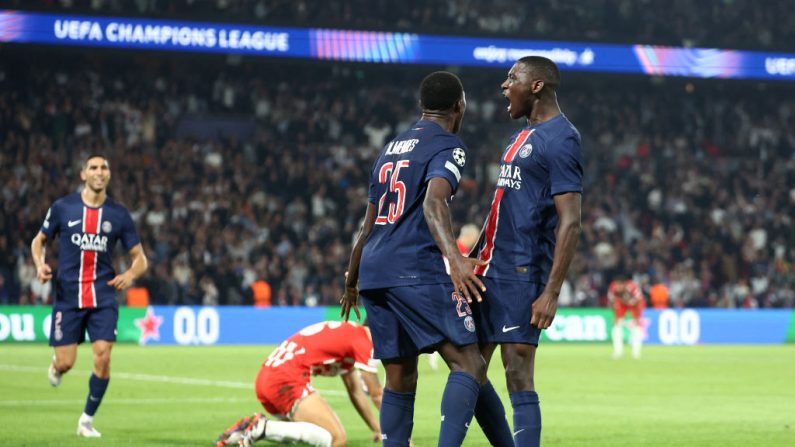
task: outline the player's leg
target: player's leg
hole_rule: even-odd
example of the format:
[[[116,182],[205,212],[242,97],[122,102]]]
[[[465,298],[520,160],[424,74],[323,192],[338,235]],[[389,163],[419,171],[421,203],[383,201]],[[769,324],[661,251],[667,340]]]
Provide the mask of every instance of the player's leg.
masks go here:
[[[260,440],[266,440],[274,442],[291,444],[300,443],[316,447],[331,447],[345,444],[332,444],[333,440],[331,433],[321,426],[309,422],[285,421],[270,419],[260,413],[255,413],[253,417],[240,419],[232,426],[224,432],[216,443],[216,447],[222,447],[228,445],[237,445],[248,447]]]
[[[383,446],[405,446],[409,444],[413,426],[413,419],[417,380],[417,367],[419,352],[417,341],[406,331],[409,327],[416,336],[428,335],[428,328],[424,327],[419,314],[424,310],[412,308],[407,302],[422,301],[417,299],[424,288],[421,286],[359,291],[366,309],[374,347],[374,357],[382,360],[386,373],[386,382],[379,416]],[[422,336],[417,338],[424,343],[438,342],[442,337],[434,333],[432,342]]]
[[[239,419],[225,430],[215,439],[215,447],[223,447],[229,445],[239,445],[242,440],[245,430],[247,430],[252,421],[258,416],[255,413],[254,417],[250,416],[245,416]]]
[[[118,308],[114,307],[92,309],[89,313],[87,319],[87,331],[92,342],[93,362],[93,370],[89,380],[89,390],[83,413],[79,419],[77,432],[79,436],[96,437],[102,436],[93,427],[93,418],[102,402],[105,393],[108,387],[110,378],[110,362],[112,348],[116,338],[116,329],[118,318]]]
[[[50,384],[54,387],[56,387],[60,384],[62,376],[72,368],[76,360],[77,354],[77,343],[73,343],[68,345],[56,346],[54,348],[54,355],[48,371],[48,376]]]
[[[632,307],[632,323],[630,329],[630,342],[633,358],[638,359],[640,358],[643,338],[643,331],[641,321],[643,308],[642,303]]]
[[[111,353],[113,346],[113,341],[105,340],[97,340],[92,343],[93,363],[93,375],[101,379],[109,379],[110,375],[110,367]]]
[[[263,366],[256,379],[255,388],[257,397],[266,411],[279,417],[291,421],[270,420],[260,413],[240,419],[221,434],[216,441],[216,446],[233,445],[249,445],[261,439],[289,443],[302,442],[319,447],[332,447],[332,432],[336,438],[334,442],[344,442],[345,433],[335,414],[311,386],[307,377],[292,377],[279,372],[278,369]],[[307,421],[313,414],[317,416],[315,422],[321,421],[323,426]]]
[[[613,358],[616,359],[623,357],[624,332],[623,327],[623,322],[627,309],[625,305],[619,301],[614,302],[614,322],[611,335],[613,346]]]
[[[532,304],[542,292],[544,285],[539,283],[526,283],[505,281],[487,285],[489,295],[484,299],[489,303],[484,314],[489,317],[480,319],[481,343],[500,343],[502,361],[513,410],[514,429],[513,436],[515,445],[536,447],[540,444],[541,416],[538,397],[534,385],[534,369],[535,355],[541,331],[530,324],[532,313]]]
[[[444,341],[438,347],[438,351],[450,368],[450,373],[443,393],[441,407],[442,418],[438,446],[458,446],[462,445],[475,411],[481,386],[486,377],[486,365],[476,343],[461,346],[457,346],[450,342]]]
[[[509,447],[514,446],[513,436],[507,421],[504,406],[499,396],[487,376],[485,382],[481,385],[475,410],[475,417],[483,432],[492,446],[499,447]],[[486,364],[486,370],[488,370],[493,353],[497,345],[492,343],[480,344],[479,348]]]
[[[451,370],[442,398],[441,411],[442,422],[440,430],[438,446],[461,446],[472,418],[480,387],[485,378],[485,363],[478,349],[475,323],[469,304],[452,289],[452,284],[432,284],[413,287],[402,287],[391,289],[389,296],[389,304],[397,316],[416,347],[422,352],[435,348]],[[416,368],[416,363],[411,366]]]
[[[269,421],[269,426],[267,430],[271,432],[266,434],[266,439],[275,441],[294,440],[308,442],[308,439],[296,439],[290,434],[295,433],[301,435],[307,430],[312,431],[317,441],[329,441],[328,437],[325,440],[323,434],[317,434],[317,430],[310,430],[310,423],[321,428],[330,435],[330,442],[326,444],[335,447],[344,446],[347,441],[345,430],[337,415],[323,398],[317,393],[312,393],[298,402],[294,408],[291,418],[293,422]],[[290,424],[301,424],[291,426]],[[312,445],[323,445],[319,443]]]
[[[62,376],[72,368],[76,360],[77,354],[77,347],[84,339],[85,328],[83,323],[84,311],[77,309],[59,309],[53,308],[51,317],[49,343],[54,349],[54,353],[52,361],[48,370],[48,376],[50,384],[55,387],[60,384]]]
[[[418,356],[401,358],[387,359],[382,360],[386,373],[386,380],[379,417],[382,436],[382,442],[384,446],[405,446],[409,444],[413,427],[413,417],[418,375],[417,370]]]
[[[475,319],[480,351],[486,363],[486,370],[488,371],[493,354],[501,337],[514,336],[517,331],[525,330],[520,327],[519,323],[530,319],[517,314],[518,308],[508,300],[499,300],[503,296],[512,296],[518,293],[514,290],[504,290],[506,286],[486,277],[481,277],[487,289],[483,302],[472,305],[473,315]],[[507,420],[505,409],[502,401],[488,378],[481,386],[475,411],[475,416],[484,434],[492,446],[505,447],[514,445],[513,435]],[[523,284],[519,283],[519,288],[524,288]]]
[[[89,379],[89,390],[83,412],[78,422],[77,434],[80,436],[91,437],[100,437],[101,435],[93,426],[93,418],[97,411],[102,401],[109,384],[110,360],[110,355],[113,343],[106,340],[97,340],[92,343],[93,358],[94,364],[92,373]]]
[[[513,432],[515,445],[535,447],[540,446],[541,422],[541,415],[538,396],[534,387],[534,363],[536,346],[530,344],[510,343],[503,343],[501,347],[502,360],[505,368],[506,380],[514,413],[514,423]]]

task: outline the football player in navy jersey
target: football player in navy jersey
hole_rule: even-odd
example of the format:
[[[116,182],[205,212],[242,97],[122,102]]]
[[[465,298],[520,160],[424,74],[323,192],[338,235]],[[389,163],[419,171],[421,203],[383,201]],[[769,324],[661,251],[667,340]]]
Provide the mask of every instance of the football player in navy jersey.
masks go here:
[[[492,203],[475,254],[484,264],[474,268],[487,288],[482,303],[476,303],[474,308],[483,355],[489,361],[497,344],[501,345],[501,353],[514,414],[514,440],[516,446],[536,446],[540,445],[541,417],[537,394],[534,388],[534,360],[541,330],[549,327],[556,313],[558,296],[577,245],[581,231],[581,202],[583,169],[581,141],[579,133],[562,112],[557,102],[556,91],[560,83],[560,74],[554,62],[544,57],[530,56],[519,59],[513,66],[501,88],[509,103],[508,111],[512,119],[526,118],[527,125],[511,137],[501,156],[500,173]],[[479,420],[482,412],[479,407],[475,412]]]
[[[71,369],[76,359],[78,344],[83,342],[86,330],[92,343],[94,366],[89,382],[89,391],[84,411],[79,419],[77,431],[78,436],[97,437],[102,435],[93,428],[93,417],[101,402],[109,382],[111,349],[116,337],[116,328],[118,317],[118,305],[115,299],[115,292],[129,287],[147,268],[147,261],[131,217],[126,208],[106,195],[110,176],[108,159],[100,155],[91,155],[85,160],[80,175],[85,184],[82,191],[58,199],[51,206],[40,230],[30,245],[38,279],[45,283],[52,278],[52,270],[45,261],[44,246],[48,239],[59,237],[59,268],[55,283],[56,294],[52,313],[49,340],[55,354],[49,369],[49,379],[52,386],[58,386],[64,373]],[[132,262],[129,270],[117,275],[112,266],[112,251],[120,239]]]
[[[476,330],[469,303],[480,299],[484,287],[472,270],[482,262],[464,256],[459,252],[452,230],[448,202],[457,189],[466,160],[466,146],[455,134],[460,128],[466,105],[463,87],[457,76],[447,72],[435,72],[425,77],[420,86],[421,119],[382,148],[372,169],[366,217],[352,250],[342,302],[342,315],[347,319],[352,308],[359,317],[357,298],[361,295],[373,337],[374,357],[382,360],[386,370],[386,382],[380,415],[382,441],[385,446],[408,446],[413,424],[413,412],[417,379],[417,362],[419,353],[437,350],[451,370],[441,403],[442,420],[438,446],[461,446],[472,418],[480,389],[486,377],[485,363],[478,349]],[[510,440],[510,433],[503,415],[504,426]]]

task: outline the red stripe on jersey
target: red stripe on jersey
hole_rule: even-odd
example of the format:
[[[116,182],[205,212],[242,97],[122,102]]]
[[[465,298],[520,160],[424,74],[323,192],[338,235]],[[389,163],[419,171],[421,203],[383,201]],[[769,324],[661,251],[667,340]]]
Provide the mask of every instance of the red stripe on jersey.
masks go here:
[[[514,142],[508,150],[504,158],[504,163],[511,163],[514,159],[517,153],[522,146],[533,132],[535,129],[525,130],[519,133],[519,134]]]
[[[96,295],[94,287],[94,282],[96,278],[96,271],[97,253],[92,250],[81,250],[81,261],[79,278],[80,284],[79,295],[79,308],[85,308],[96,307]],[[83,220],[83,232],[86,234],[98,234],[101,217],[101,210],[84,207]]]
[[[485,239],[486,243],[479,253],[478,258],[483,261],[487,262],[491,262],[496,236],[496,231],[499,218],[499,207],[504,192],[504,188],[498,188],[495,192],[495,194],[486,223],[485,234]],[[487,271],[489,266],[488,264],[483,266],[477,266],[475,269],[475,274],[483,276]]]

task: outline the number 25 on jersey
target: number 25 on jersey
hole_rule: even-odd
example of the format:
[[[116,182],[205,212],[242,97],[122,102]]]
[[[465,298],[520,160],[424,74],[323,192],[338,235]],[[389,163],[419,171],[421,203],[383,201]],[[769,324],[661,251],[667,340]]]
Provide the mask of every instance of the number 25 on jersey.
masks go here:
[[[394,224],[403,213],[406,196],[406,186],[404,182],[398,180],[401,169],[409,167],[409,160],[400,160],[395,163],[391,162],[384,163],[379,170],[379,184],[389,184],[388,189],[384,192],[380,198],[378,206],[378,213],[375,224],[378,225]],[[391,192],[396,193],[394,202],[390,201],[386,215],[382,215],[387,193]]]

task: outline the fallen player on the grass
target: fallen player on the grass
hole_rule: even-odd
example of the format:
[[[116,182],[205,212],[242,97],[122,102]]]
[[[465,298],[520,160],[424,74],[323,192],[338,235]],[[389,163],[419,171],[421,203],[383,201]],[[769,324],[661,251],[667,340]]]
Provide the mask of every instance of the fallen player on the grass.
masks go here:
[[[376,363],[372,356],[373,348],[369,328],[350,322],[321,322],[305,328],[290,337],[274,350],[263,364],[256,379],[256,394],[264,409],[274,417],[269,418],[260,413],[241,418],[221,434],[216,441],[216,446],[237,445],[249,446],[260,439],[278,442],[300,442],[319,447],[338,447],[346,444],[346,434],[341,422],[333,410],[311,385],[310,375],[333,376],[340,375],[353,405],[371,430],[373,441],[380,441],[380,428],[378,420],[370,405],[370,401],[380,410],[382,389],[378,380]]]

